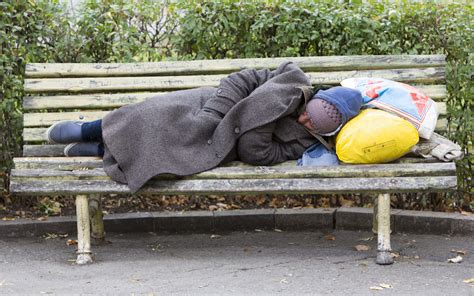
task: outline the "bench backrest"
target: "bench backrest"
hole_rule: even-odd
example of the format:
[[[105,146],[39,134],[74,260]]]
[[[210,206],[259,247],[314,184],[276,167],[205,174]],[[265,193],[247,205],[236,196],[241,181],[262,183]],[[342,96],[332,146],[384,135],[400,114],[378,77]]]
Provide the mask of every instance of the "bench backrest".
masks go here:
[[[399,55],[397,56],[344,56],[248,59],[156,62],[152,63],[65,64],[50,63],[46,64],[28,64],[26,70],[24,107],[23,156],[63,156],[63,145],[51,145],[46,143],[44,133],[48,126],[59,120],[78,120],[89,121],[99,119],[112,110],[127,104],[139,102],[156,95],[176,90],[207,86],[217,86],[220,79],[230,73],[246,68],[275,68],[283,61],[291,60],[300,66],[309,76],[313,84],[338,84],[344,79],[352,77],[381,77],[414,85],[436,101],[440,115],[437,126],[437,131],[447,130],[446,116],[445,55]]]

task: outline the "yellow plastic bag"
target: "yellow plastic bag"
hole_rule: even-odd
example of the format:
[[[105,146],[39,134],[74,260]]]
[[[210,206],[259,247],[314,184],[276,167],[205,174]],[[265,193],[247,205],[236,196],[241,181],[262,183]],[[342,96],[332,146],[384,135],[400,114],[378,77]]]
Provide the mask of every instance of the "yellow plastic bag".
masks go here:
[[[382,110],[372,109],[362,110],[362,112],[347,123],[341,130],[336,138],[336,153],[338,157],[342,162],[356,164],[379,163],[383,163],[392,161],[404,155],[418,142],[419,138],[418,132],[414,126],[406,120]]]

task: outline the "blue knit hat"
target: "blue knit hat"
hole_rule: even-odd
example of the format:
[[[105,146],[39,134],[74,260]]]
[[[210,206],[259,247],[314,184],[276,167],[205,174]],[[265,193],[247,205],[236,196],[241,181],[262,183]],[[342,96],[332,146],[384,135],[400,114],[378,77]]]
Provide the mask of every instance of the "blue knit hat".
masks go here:
[[[359,113],[363,101],[361,93],[357,90],[344,87],[334,87],[327,90],[319,90],[307,104],[306,109],[315,129],[318,134],[326,134],[337,131],[344,124]]]

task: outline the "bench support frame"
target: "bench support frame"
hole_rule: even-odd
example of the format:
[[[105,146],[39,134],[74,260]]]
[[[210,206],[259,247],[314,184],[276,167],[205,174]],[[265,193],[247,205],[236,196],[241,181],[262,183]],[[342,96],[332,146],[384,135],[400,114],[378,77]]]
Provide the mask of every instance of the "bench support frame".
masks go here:
[[[94,194],[89,196],[89,210],[90,214],[91,236],[93,244],[99,245],[105,243],[105,233],[103,219],[103,214],[101,204],[101,199],[100,195]]]
[[[391,252],[390,237],[390,194],[379,194],[376,203],[374,207],[374,218],[375,218],[373,227],[377,230],[378,243],[377,244],[377,254],[376,263],[382,265],[388,265],[393,263],[393,258],[390,253]]]
[[[76,195],[76,206],[77,224],[78,246],[76,264],[81,265],[87,264],[93,262],[91,251],[90,228],[90,220],[89,213],[88,196],[86,195]]]
[[[76,264],[81,265],[88,264],[93,262],[91,248],[91,236],[96,244],[101,244],[105,243],[105,235],[100,195],[96,194],[92,194],[88,197],[87,195],[76,195],[77,234],[78,232],[78,246]],[[388,265],[393,264],[393,257],[391,256],[390,233],[390,194],[379,194],[374,204],[373,225],[373,230],[378,236],[376,263],[380,265]]]

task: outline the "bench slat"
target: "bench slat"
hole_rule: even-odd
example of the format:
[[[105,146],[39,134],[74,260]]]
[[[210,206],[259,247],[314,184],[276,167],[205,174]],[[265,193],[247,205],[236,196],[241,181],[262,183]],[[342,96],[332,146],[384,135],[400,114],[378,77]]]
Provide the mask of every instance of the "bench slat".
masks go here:
[[[90,63],[80,64],[74,63],[26,64],[26,77],[30,78],[37,77],[94,77],[115,76],[176,75],[206,73],[231,73],[248,67],[257,68],[275,68],[284,61],[292,61],[299,65],[304,71],[322,71],[371,69],[436,67],[445,65],[445,55],[383,55],[381,56],[338,56],[304,57],[265,58],[251,59],[232,59],[185,61],[172,61],[145,63],[122,63],[94,64]]]
[[[23,109],[28,110],[51,109],[49,110],[60,109],[90,109],[113,108],[117,108],[129,104],[141,102],[146,99],[155,96],[167,93],[168,92],[153,92],[151,93],[134,93],[102,94],[70,95],[48,96],[25,96],[23,102]],[[446,98],[446,85],[418,85],[415,87],[433,99],[439,101],[441,101]]]
[[[29,79],[25,79],[24,89],[26,93],[45,93],[58,92],[83,93],[115,91],[152,91],[167,90],[186,89],[207,86],[218,86],[220,79],[226,77],[226,75],[193,75],[191,76],[120,77],[74,78]],[[337,84],[344,79],[348,78],[363,77],[379,77],[409,83],[429,83],[433,84],[444,80],[445,74],[445,70],[443,66],[438,68],[414,69],[367,70],[362,70],[330,72],[307,72],[312,84]]]
[[[95,157],[23,157],[19,158],[14,158],[15,170],[32,169],[42,169],[65,170],[83,170],[101,168],[103,167],[101,158]],[[402,163],[428,163],[430,162],[441,163],[433,158],[409,157],[404,157],[391,164],[399,165]],[[220,167],[254,167],[238,161],[234,161]],[[271,166],[272,168],[279,167],[284,167],[286,168],[297,165],[295,161],[289,161]],[[354,165],[347,165],[352,167]],[[455,165],[452,162],[451,165]],[[389,164],[383,164],[386,165],[391,165]]]
[[[46,141],[45,132],[47,129],[47,127],[44,127],[40,128],[25,128],[23,131],[23,138],[25,142],[39,142]],[[438,103],[438,110],[440,115],[442,116],[446,115],[446,104],[444,103]],[[38,119],[44,120],[44,118],[40,118],[40,115],[35,118]],[[442,123],[439,124],[441,125],[437,127],[440,131]],[[65,114],[65,112],[64,112],[60,114]],[[43,114],[45,113],[41,113],[39,114]],[[78,118],[76,114],[76,118]],[[442,120],[441,118],[438,120]]]
[[[45,127],[52,125],[54,122],[64,120],[89,121],[97,120],[102,118],[111,111],[84,111],[82,112],[65,112],[33,113],[27,113],[23,115],[23,121],[24,127],[46,126]]]
[[[34,110],[47,109],[51,110],[58,109],[91,109],[114,108],[122,107],[121,106],[144,101],[145,99],[168,93],[166,92],[148,92],[144,93],[128,93],[106,94],[73,95],[45,96],[25,96],[23,100],[23,110]]]
[[[26,157],[47,157],[45,156],[53,157],[64,156],[64,149],[67,145],[54,145],[46,144],[44,145],[23,145],[23,156]]]
[[[347,165],[328,167],[302,167],[294,165],[290,166],[244,166],[220,167],[184,178],[185,179],[275,179],[298,178],[337,178],[360,177],[382,177],[435,176],[455,175],[456,172],[454,163],[428,163],[426,164],[388,164],[366,165]],[[18,181],[22,180],[26,182],[33,180],[56,180],[60,181],[67,180],[99,180],[110,179],[102,168],[97,168],[90,170],[82,170],[68,171],[49,169],[14,169],[11,173],[11,177]],[[171,176],[165,176],[155,179],[184,179]]]
[[[38,113],[25,113],[23,116],[23,121],[24,127],[48,127],[54,123],[58,121],[64,120],[87,121],[91,121],[100,119],[112,111],[83,111],[81,112],[60,112]],[[445,118],[439,118],[438,120],[436,129],[439,130],[445,129],[447,123]]]
[[[369,193],[412,192],[446,191],[455,190],[457,182],[456,176],[442,176],[436,177],[431,176],[427,177],[392,177],[370,178],[338,178],[262,179],[190,180],[152,180],[140,190],[139,194],[262,194],[307,194],[330,193]],[[38,195],[47,194],[82,194],[105,193],[112,194],[129,193],[128,187],[110,180],[85,180],[81,181],[69,180],[59,182],[56,180],[34,181],[27,182],[11,179],[10,191],[16,194]]]

